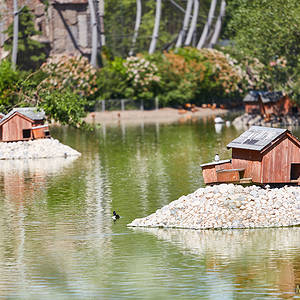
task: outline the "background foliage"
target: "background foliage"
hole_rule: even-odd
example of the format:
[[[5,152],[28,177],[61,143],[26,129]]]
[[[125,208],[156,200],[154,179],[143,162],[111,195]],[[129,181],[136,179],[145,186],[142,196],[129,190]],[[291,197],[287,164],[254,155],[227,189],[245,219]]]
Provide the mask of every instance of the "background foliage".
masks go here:
[[[143,17],[133,57],[127,57],[132,45],[132,37],[135,19],[136,0],[105,1],[105,21],[106,47],[102,48],[103,67],[97,70],[93,69],[86,58],[78,57],[56,56],[45,61],[47,50],[33,38],[40,33],[34,27],[33,16],[26,6],[20,15],[20,24],[18,70],[13,72],[8,61],[2,61],[0,65],[0,108],[4,113],[16,105],[41,105],[53,120],[77,126],[81,124],[80,118],[93,106],[96,99],[115,99],[152,100],[158,96],[161,106],[181,106],[187,102],[197,104],[217,102],[230,105],[239,102],[249,90],[281,90],[287,93],[300,104],[300,2],[296,0],[254,0],[250,1],[240,0],[228,0],[227,13],[221,38],[226,46],[219,46],[218,50],[206,49],[198,50],[192,47],[177,49],[172,48],[182,26],[183,12],[178,9],[169,1],[162,1],[162,13],[157,51],[152,55],[147,54],[151,39],[154,22],[155,8],[155,1],[142,1]],[[210,0],[204,0],[201,4],[197,28],[193,41],[194,46],[198,41],[208,14]],[[12,26],[7,30],[9,37],[6,44],[6,49],[11,50],[12,38]],[[186,0],[177,0],[178,4],[185,8]]]
[[[18,47],[17,64],[20,69],[25,70],[34,70],[38,68],[47,56],[47,47],[33,38],[41,34],[34,26],[34,17],[32,13],[27,6],[24,6],[21,11],[19,15],[19,24]],[[12,52],[13,34],[13,23],[11,23],[6,32],[8,34],[8,38],[5,43],[4,48],[11,53]]]

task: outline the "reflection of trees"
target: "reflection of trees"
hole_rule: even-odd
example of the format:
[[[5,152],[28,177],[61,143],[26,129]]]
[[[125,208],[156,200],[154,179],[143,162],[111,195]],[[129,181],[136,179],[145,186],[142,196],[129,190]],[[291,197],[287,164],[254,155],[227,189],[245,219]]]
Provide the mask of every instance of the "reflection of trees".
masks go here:
[[[232,284],[238,289],[248,290],[253,292],[257,289],[264,287],[284,298],[289,298],[295,295],[296,288],[300,283],[300,227],[294,227],[292,228],[280,228],[248,230],[224,230],[220,231],[206,230],[201,231],[197,230],[185,230],[153,228],[133,228],[138,232],[145,232],[153,234],[162,240],[170,242],[180,248],[184,253],[196,255],[206,265],[206,269],[222,274],[226,273],[232,276]]]
[[[213,120],[204,119],[196,121],[192,119],[178,124],[169,125],[159,124],[142,124],[129,125],[124,123],[114,126],[105,126],[105,134],[102,127],[96,131],[94,135],[100,138],[98,142],[100,160],[106,177],[107,183],[111,188],[110,194],[113,208],[117,210],[122,209],[128,211],[132,219],[152,212],[159,207],[185,194],[190,193],[203,184],[200,164],[212,160],[217,151],[223,158],[227,158],[231,155],[225,146],[237,135],[236,131],[226,127],[221,139],[215,132]],[[95,145],[94,140],[90,144]],[[75,146],[76,150],[81,148]]]

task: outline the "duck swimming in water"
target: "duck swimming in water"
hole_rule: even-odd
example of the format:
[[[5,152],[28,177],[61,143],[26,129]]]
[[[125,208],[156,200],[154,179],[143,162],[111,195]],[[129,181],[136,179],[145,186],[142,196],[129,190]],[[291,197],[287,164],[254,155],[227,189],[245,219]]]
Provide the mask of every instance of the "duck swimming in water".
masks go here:
[[[115,212],[117,211],[113,211],[113,214],[112,219],[115,220],[119,219],[121,217]]]

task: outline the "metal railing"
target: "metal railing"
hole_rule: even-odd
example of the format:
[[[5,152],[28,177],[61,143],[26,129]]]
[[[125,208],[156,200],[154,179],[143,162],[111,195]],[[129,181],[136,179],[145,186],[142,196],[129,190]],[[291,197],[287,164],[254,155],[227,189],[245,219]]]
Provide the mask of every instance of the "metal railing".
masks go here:
[[[100,100],[96,101],[95,107],[94,110],[99,112],[100,111],[104,112],[105,111],[122,110],[120,111],[131,110],[155,110],[159,109],[159,102],[157,96],[155,99],[149,100],[142,100],[120,99],[112,99]]]

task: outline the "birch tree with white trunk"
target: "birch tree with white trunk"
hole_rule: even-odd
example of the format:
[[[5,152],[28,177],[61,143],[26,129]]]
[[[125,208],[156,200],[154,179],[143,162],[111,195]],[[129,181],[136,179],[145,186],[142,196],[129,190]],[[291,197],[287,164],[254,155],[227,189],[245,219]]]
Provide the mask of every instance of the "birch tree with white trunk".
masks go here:
[[[98,7],[100,24],[100,40],[101,46],[105,46],[106,42],[105,39],[104,22],[105,7],[105,3],[104,0],[98,0]]]
[[[13,39],[12,58],[12,67],[15,71],[16,67],[17,59],[18,45],[18,41],[19,23],[19,16],[18,5],[18,1],[16,0],[13,1],[14,11],[14,16],[13,35]]]
[[[194,34],[196,30],[197,22],[199,11],[199,2],[198,0],[194,0],[193,14],[190,27],[188,32],[187,37],[184,44],[186,46],[190,45]]]
[[[217,0],[212,0],[211,3],[209,11],[208,17],[201,35],[199,42],[197,46],[197,49],[199,49],[203,48],[207,40],[208,35],[211,28],[212,23],[216,6],[217,2]]]
[[[225,14],[226,6],[226,1],[224,0],[222,0],[221,3],[220,9],[218,17],[213,34],[211,39],[208,45],[208,48],[212,48],[217,42],[220,35],[221,30],[222,26],[222,22],[224,18]]]
[[[193,0],[188,0],[186,8],[185,13],[183,24],[183,26],[179,34],[176,44],[176,48],[180,48],[182,45],[186,35],[188,28],[191,16],[191,12],[193,3]]]
[[[156,7],[155,22],[152,37],[151,43],[149,49],[149,54],[153,54],[155,52],[157,40],[158,38],[161,14],[161,0],[156,0]]]
[[[134,33],[132,41],[132,45],[129,54],[131,56],[133,55],[136,43],[136,42],[138,35],[140,24],[141,24],[142,8],[141,0],[136,0],[136,19],[135,24]]]
[[[92,49],[90,62],[93,67],[97,67],[97,52],[98,42],[97,37],[98,37],[97,33],[97,29],[96,14],[95,8],[93,0],[88,0],[90,10],[91,22],[92,40]]]

